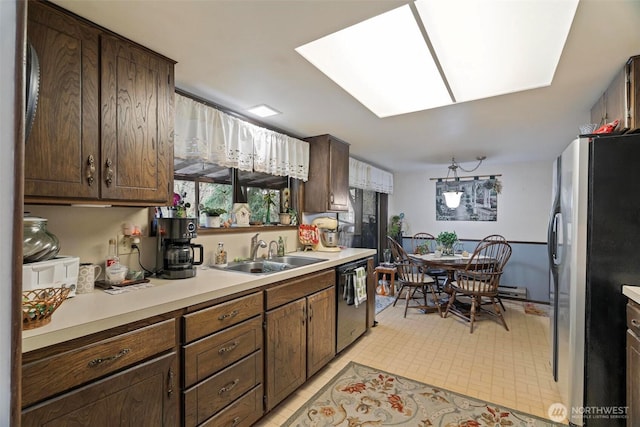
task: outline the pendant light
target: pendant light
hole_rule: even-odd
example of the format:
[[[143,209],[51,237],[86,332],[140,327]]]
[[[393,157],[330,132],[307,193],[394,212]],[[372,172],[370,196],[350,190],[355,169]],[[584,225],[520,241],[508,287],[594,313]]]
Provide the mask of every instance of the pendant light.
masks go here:
[[[456,162],[454,157],[452,157],[452,162],[448,169],[447,176],[445,179],[445,183],[447,187],[447,191],[443,191],[446,206],[451,209],[459,208],[461,197],[463,192],[459,190],[458,184],[459,180],[457,173],[458,168],[465,172],[472,172],[478,169],[478,168],[486,157],[487,156],[478,156],[476,159],[480,162],[473,168],[468,170],[463,168]],[[452,179],[456,182],[450,187],[448,183],[451,172],[453,175]]]

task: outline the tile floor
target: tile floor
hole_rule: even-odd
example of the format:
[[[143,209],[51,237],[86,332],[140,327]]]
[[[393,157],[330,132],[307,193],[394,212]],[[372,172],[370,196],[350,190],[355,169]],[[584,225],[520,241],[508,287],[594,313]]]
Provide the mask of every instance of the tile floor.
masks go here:
[[[375,317],[379,324],[338,356],[310,380],[285,400],[258,423],[257,426],[280,426],[340,370],[350,361],[381,369],[419,381],[542,417],[547,418],[548,405],[561,401],[556,384],[553,380],[548,360],[549,348],[549,317],[525,314],[522,303],[505,301],[506,307],[505,318],[511,331],[506,331],[497,321],[487,318],[477,321],[474,333],[470,335],[468,324],[453,316],[444,319],[435,314],[424,314],[410,309],[405,320],[402,303],[384,310]]]

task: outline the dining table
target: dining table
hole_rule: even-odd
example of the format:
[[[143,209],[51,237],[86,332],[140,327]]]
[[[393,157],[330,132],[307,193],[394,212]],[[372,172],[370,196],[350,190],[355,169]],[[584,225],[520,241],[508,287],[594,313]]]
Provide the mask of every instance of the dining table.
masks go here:
[[[451,283],[454,279],[456,269],[457,270],[465,268],[465,267],[471,258],[471,254],[466,254],[443,255],[432,252],[425,254],[408,254],[409,257],[415,262],[429,269],[443,269],[447,274],[445,281],[442,285],[443,290],[447,291],[449,283]]]
[[[407,254],[413,261],[427,269],[441,269],[446,271],[447,275],[445,280],[440,290],[445,293],[440,300],[441,305],[446,306],[453,292],[449,284],[455,280],[455,271],[467,268],[467,263],[475,264],[469,269],[480,269],[485,268],[496,261],[491,258],[477,255],[475,258],[470,254],[466,252],[460,254],[446,255],[432,252],[425,254]],[[463,318],[468,315],[470,308],[470,304],[456,298],[455,302],[451,308],[453,314],[459,315]]]

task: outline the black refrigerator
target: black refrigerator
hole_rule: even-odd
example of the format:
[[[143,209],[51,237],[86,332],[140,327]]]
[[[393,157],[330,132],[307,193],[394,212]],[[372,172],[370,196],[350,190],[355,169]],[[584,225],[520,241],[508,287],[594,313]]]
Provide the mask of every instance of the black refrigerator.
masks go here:
[[[640,135],[619,135],[621,136],[581,137],[572,142],[554,163],[553,205],[549,225],[548,243],[551,275],[551,361],[570,424],[580,426],[624,426],[626,399],[625,335],[626,331],[626,298],[622,293],[622,285],[640,283],[640,252],[637,247],[640,240]]]

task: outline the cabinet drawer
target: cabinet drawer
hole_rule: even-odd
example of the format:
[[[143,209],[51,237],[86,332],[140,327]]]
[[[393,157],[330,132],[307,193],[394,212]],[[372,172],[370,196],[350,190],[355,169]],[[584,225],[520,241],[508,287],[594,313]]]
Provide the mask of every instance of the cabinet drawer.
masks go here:
[[[188,387],[229,365],[261,348],[263,339],[262,316],[256,317],[210,336],[184,346],[184,364],[185,386]]]
[[[45,398],[103,376],[146,359],[156,354],[176,346],[175,325],[175,319],[170,319],[162,322],[65,352],[27,364],[22,366],[22,403],[25,407]]]
[[[263,373],[262,351],[258,351],[188,390],[184,394],[185,426],[189,427],[198,425],[231,403],[256,385],[262,383]]]
[[[640,305],[630,300],[627,305],[627,324],[628,328],[634,332],[636,336],[640,336]]]
[[[309,295],[335,285],[335,270],[328,270],[316,274],[312,274],[301,278],[288,281],[284,284],[270,288],[265,291],[266,295],[266,302],[267,310],[271,309]]]
[[[243,297],[189,314],[184,316],[185,342],[190,342],[194,340],[205,336],[241,322],[262,313],[263,298],[260,292]]]
[[[216,415],[199,426],[201,427],[248,427],[254,424],[263,414],[263,386],[259,385],[233,403]]]

